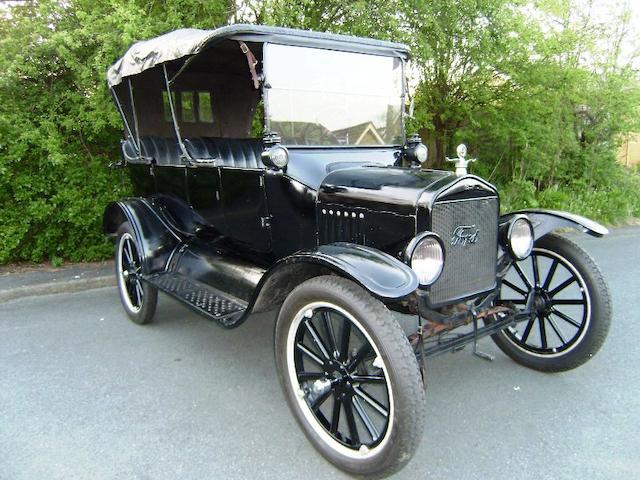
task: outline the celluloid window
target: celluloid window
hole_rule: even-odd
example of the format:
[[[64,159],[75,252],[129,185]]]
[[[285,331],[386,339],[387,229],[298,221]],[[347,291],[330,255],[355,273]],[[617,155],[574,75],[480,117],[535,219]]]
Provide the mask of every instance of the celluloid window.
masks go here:
[[[212,102],[211,93],[207,91],[198,91],[198,118],[199,122],[206,123],[213,123],[213,117]]]
[[[402,63],[399,58],[272,44],[265,45],[265,61],[269,122],[270,129],[280,134],[285,145],[396,145],[402,143]]]
[[[180,98],[180,102],[176,102],[176,92],[172,92],[173,104],[178,118],[181,118],[184,122],[195,123],[214,123],[212,101],[212,94],[208,91],[200,91],[196,92],[190,91],[179,91]],[[163,110],[164,120],[168,122],[172,122],[171,107],[169,103],[169,97],[166,91],[163,94]],[[196,105],[195,99],[197,102],[197,110]]]
[[[194,92],[190,91],[182,91],[181,94],[181,102],[182,120],[186,122],[195,122],[194,97]]]

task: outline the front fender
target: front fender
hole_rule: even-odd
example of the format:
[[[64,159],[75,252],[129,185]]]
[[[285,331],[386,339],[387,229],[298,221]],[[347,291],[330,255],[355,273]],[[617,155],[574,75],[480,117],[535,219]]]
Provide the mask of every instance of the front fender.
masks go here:
[[[513,216],[519,214],[525,214],[532,222],[534,229],[534,238],[537,239],[556,229],[570,227],[596,237],[601,237],[609,233],[608,229],[600,224],[587,218],[567,212],[542,209],[529,209],[509,213],[500,217],[500,225],[506,222]]]
[[[122,224],[126,221],[130,223],[134,232],[138,250],[143,254],[142,265],[143,273],[148,274],[164,270],[171,253],[180,242],[180,238],[163,220],[148,202],[142,198],[127,198],[109,204],[106,208],[103,218],[103,226],[105,234],[114,237]]]
[[[404,297],[418,288],[418,278],[412,269],[404,263],[388,254],[373,248],[345,242],[337,242],[326,245],[322,245],[313,251],[297,253],[288,258],[293,262],[309,262],[318,263],[338,271],[347,277],[357,282],[376,296],[387,299],[396,299]]]
[[[351,279],[375,296],[384,301],[400,299],[415,291],[418,287],[418,279],[411,268],[399,260],[385,253],[373,248],[345,242],[337,242],[330,244],[322,245],[312,250],[298,252],[282,259],[272,266],[263,276],[256,288],[256,299],[250,303],[250,309],[255,312],[264,311],[282,302],[295,286],[312,277],[333,273]]]

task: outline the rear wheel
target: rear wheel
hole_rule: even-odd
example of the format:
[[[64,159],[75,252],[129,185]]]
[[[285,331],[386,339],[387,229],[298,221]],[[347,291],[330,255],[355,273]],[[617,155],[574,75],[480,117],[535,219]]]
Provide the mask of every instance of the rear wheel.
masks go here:
[[[554,234],[549,234],[537,240],[530,257],[514,264],[503,280],[498,303],[523,308],[531,301],[535,313],[531,319],[497,333],[492,337],[499,348],[518,363],[537,370],[555,372],[576,368],[587,361],[600,349],[606,338],[611,320],[611,303],[608,289],[600,271],[590,256],[580,247],[564,237]]]
[[[416,358],[403,331],[385,306],[351,281],[336,276],[314,278],[305,282],[292,291],[279,312],[275,335],[276,362],[281,383],[289,405],[296,419],[311,442],[327,459],[343,470],[360,475],[384,476],[399,470],[410,460],[421,436],[424,412],[424,390]]]
[[[141,279],[142,259],[130,224],[126,222],[119,229],[115,252],[116,259],[115,264],[116,274],[119,292],[122,304],[127,314],[135,323],[142,324],[150,323],[153,318],[157,304],[157,289]]]

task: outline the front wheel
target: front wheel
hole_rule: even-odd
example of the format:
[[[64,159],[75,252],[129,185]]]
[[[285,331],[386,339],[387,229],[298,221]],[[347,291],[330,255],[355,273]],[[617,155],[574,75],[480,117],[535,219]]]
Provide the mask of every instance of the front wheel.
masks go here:
[[[514,263],[503,280],[500,292],[499,303],[519,308],[531,303],[534,314],[529,320],[508,328],[492,336],[497,346],[516,362],[533,369],[549,372],[557,372],[573,369],[588,361],[604,344],[611,322],[611,301],[607,285],[599,269],[591,257],[580,247],[563,236],[549,233],[537,240],[530,258]]]
[[[287,401],[296,419],[313,445],[326,458],[341,469],[359,475],[386,476],[402,468],[412,457],[421,436],[425,409],[424,390],[416,358],[404,333],[388,309],[356,284],[340,277],[326,276],[310,279],[294,289],[284,302],[277,319],[275,334],[275,353],[278,372]]]

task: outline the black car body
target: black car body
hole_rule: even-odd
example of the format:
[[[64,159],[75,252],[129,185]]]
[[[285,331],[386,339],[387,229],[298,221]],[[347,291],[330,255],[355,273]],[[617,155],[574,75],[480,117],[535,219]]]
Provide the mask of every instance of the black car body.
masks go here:
[[[157,289],[170,294],[195,311],[229,328],[238,326],[254,312],[280,307],[284,317],[295,288],[317,278],[337,278],[368,296],[376,307],[417,316],[414,331],[403,340],[418,361],[441,352],[455,350],[486,335],[505,336],[501,348],[522,363],[548,361],[561,370],[569,367],[556,361],[558,353],[583,341],[597,306],[594,292],[583,298],[584,320],[571,337],[558,331],[553,311],[554,276],[560,267],[576,273],[574,283],[584,290],[592,280],[587,272],[572,269],[571,254],[557,255],[552,247],[534,249],[555,228],[574,227],[599,237],[608,231],[588,219],[562,212],[535,210],[500,215],[500,198],[495,186],[467,172],[464,148],[459,151],[456,172],[423,168],[424,147],[418,138],[404,135],[407,47],[401,44],[321,33],[262,26],[234,25],[210,31],[180,30],[135,45],[109,70],[108,81],[125,124],[121,163],[130,177],[136,195],[108,205],[104,219],[105,233],[119,237],[117,271],[125,311],[140,324],[152,319]],[[395,361],[376,331],[345,299],[321,307],[326,331],[318,332],[313,308],[299,318],[298,344],[307,358],[322,366],[321,372],[303,372],[301,357],[282,358],[280,366],[314,378],[314,383],[282,383],[296,416],[315,446],[333,462],[351,472],[385,474],[403,466],[416,443],[398,441],[393,453],[385,438],[393,430],[392,411],[405,393],[394,393],[394,380],[387,384],[387,408],[368,401],[362,386],[373,370],[391,377]],[[356,363],[367,356],[339,350],[336,339],[352,328],[343,326],[351,319],[359,330],[371,358],[367,372],[356,375]],[[335,398],[333,413],[320,413],[313,404],[316,397]],[[537,271],[542,256],[551,254],[546,279]],[[378,428],[365,410],[372,407],[382,416]],[[450,336],[456,327],[473,324],[473,332]],[[545,328],[556,331],[556,347],[542,333]],[[541,331],[536,345],[526,344],[533,329]],[[505,299],[505,285],[522,298]],[[528,275],[517,262],[532,262]],[[407,438],[419,437],[419,429],[407,433]],[[608,311],[598,312],[608,326]],[[340,415],[348,422],[341,433]],[[326,344],[335,344],[333,358]],[[416,415],[421,410],[407,399]],[[510,273],[524,283],[506,279]],[[529,366],[545,370],[547,364]]]

